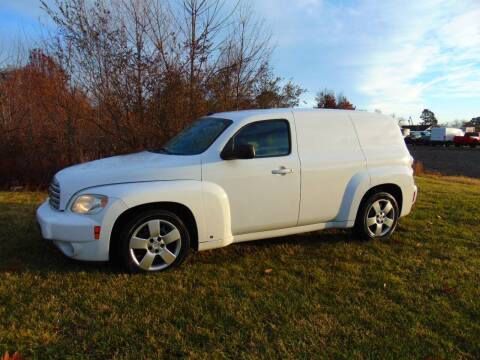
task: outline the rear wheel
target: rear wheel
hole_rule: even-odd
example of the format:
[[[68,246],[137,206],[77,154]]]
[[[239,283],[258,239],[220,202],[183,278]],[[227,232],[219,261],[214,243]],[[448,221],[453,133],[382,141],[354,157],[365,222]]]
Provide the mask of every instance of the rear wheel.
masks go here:
[[[128,271],[133,272],[152,272],[161,271],[178,266],[183,262],[189,251],[190,239],[188,231],[181,219],[175,214],[169,211],[161,210],[151,210],[140,213],[136,216],[124,226],[120,235],[120,256],[123,264]]]
[[[362,203],[358,213],[355,225],[356,232],[365,239],[380,238],[385,238],[391,235],[394,231],[398,222],[399,210],[396,199],[390,194],[385,192],[379,192],[372,195],[364,201]]]

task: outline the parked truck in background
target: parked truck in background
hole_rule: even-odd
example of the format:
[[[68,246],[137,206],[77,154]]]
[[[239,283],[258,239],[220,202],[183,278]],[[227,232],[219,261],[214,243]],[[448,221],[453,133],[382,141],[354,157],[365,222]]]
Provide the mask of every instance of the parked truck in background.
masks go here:
[[[430,144],[433,145],[452,145],[454,142],[454,136],[464,136],[464,132],[460,129],[456,128],[438,127],[431,129]]]
[[[465,146],[469,146],[473,148],[480,144],[480,133],[478,132],[468,132],[463,136],[456,136],[453,138],[453,142],[456,147]]]
[[[411,145],[428,145],[430,142],[430,135],[431,137],[430,131],[426,130],[424,131],[411,131],[409,136],[405,138],[405,143]]]

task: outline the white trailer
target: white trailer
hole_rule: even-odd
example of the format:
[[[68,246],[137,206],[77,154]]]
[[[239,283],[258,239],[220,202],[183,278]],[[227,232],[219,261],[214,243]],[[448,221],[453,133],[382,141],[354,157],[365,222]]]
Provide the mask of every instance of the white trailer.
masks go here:
[[[432,145],[441,144],[447,144],[445,145],[453,144],[453,138],[456,136],[464,136],[464,132],[460,129],[456,128],[436,127],[438,128],[432,128],[431,131],[431,135],[430,140]]]

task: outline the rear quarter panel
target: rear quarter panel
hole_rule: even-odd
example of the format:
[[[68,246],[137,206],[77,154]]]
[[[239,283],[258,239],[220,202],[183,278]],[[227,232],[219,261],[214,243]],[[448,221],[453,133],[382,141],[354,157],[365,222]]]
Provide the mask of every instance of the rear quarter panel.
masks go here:
[[[405,215],[409,213],[411,208],[415,187],[412,167],[413,159],[406,146],[399,127],[391,117],[379,114],[356,112],[351,115],[352,120],[356,129],[363,153],[364,153],[367,163],[368,172],[370,176],[370,188],[384,184],[394,184],[399,186],[402,191],[403,205],[401,215]]]

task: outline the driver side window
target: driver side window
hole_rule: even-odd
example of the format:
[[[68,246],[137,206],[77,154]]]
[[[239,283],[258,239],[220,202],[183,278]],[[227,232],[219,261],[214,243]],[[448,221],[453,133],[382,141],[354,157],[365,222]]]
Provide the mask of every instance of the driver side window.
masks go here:
[[[263,121],[260,121],[249,124],[242,128],[233,138],[233,147],[250,144],[255,147],[255,158],[284,156],[290,154],[291,149],[290,130],[288,120],[267,120]]]

